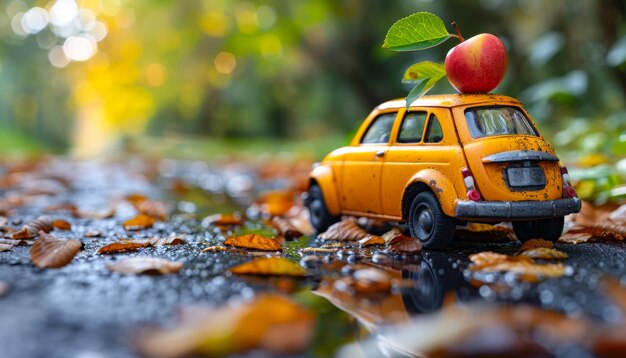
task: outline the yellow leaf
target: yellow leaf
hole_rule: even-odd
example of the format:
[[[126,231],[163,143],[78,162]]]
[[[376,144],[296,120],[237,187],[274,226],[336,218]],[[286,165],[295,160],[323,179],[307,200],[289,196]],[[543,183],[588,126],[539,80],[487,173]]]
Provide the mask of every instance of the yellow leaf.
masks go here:
[[[306,275],[307,271],[295,263],[285,258],[279,258],[273,257],[271,258],[258,258],[246,263],[234,267],[230,269],[230,272],[241,275],[262,275],[285,276],[294,276],[298,277]]]
[[[265,251],[279,251],[283,250],[282,245],[279,241],[256,234],[246,234],[238,236],[230,237],[225,240],[224,244],[229,246],[233,246],[243,248],[253,249]]]
[[[123,223],[123,227],[127,230],[132,231],[136,230],[140,230],[152,227],[154,223],[154,219],[152,217],[142,214],[141,214],[129,220],[128,220]]]
[[[381,236],[369,235],[369,236],[363,239],[359,240],[359,243],[361,247],[365,247],[373,245],[383,245],[385,244],[385,240]]]

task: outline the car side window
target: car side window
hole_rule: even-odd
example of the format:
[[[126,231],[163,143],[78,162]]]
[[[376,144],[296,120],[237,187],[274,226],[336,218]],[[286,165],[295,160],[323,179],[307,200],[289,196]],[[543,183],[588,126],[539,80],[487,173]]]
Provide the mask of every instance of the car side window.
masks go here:
[[[397,142],[402,143],[417,143],[421,142],[425,124],[427,116],[427,112],[407,112],[403,120],[400,131],[398,135]]]
[[[397,113],[396,112],[392,113],[385,113],[380,115],[373,120],[366,132],[361,141],[362,144],[387,143],[389,142],[390,136],[392,129]]]
[[[438,119],[435,114],[431,114],[428,126],[425,137],[425,143],[437,143],[443,141],[443,131],[440,123]]]

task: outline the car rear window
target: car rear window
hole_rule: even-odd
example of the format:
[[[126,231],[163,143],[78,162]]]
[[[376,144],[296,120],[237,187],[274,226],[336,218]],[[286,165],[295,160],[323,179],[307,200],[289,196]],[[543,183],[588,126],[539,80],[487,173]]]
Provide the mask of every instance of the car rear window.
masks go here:
[[[476,139],[489,136],[508,135],[525,135],[538,136],[538,132],[524,114],[518,107],[508,106],[477,107],[470,108],[465,111],[465,116],[472,138]]]

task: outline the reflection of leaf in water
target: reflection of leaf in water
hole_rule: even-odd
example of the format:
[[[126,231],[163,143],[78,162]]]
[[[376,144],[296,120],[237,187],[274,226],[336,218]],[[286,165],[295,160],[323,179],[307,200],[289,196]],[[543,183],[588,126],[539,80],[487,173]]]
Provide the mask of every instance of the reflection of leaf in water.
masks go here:
[[[253,260],[231,268],[230,272],[241,275],[257,275],[294,276],[298,277],[306,275],[306,270],[290,260],[285,258],[278,258],[274,257],[268,258],[265,257],[259,258]]]

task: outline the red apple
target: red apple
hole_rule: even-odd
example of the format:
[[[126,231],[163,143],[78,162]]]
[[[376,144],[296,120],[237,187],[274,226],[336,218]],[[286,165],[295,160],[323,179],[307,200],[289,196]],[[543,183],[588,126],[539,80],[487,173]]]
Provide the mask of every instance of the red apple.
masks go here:
[[[495,36],[490,34],[480,34],[461,42],[450,50],[446,56],[445,63],[445,70],[449,81],[456,90],[462,93],[484,93],[489,92],[496,88],[504,76],[507,66],[508,61],[505,47],[501,41]]]

